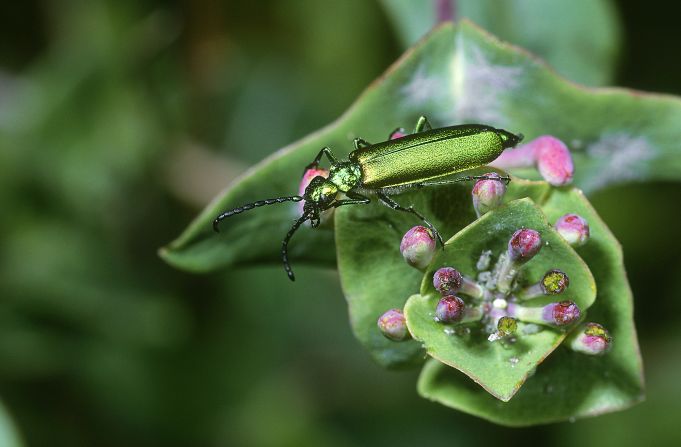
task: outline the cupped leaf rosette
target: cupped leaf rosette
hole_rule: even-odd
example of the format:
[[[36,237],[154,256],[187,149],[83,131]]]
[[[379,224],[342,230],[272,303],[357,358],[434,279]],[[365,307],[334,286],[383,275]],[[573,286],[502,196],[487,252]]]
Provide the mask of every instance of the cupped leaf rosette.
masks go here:
[[[442,251],[437,254],[426,271],[421,286],[420,294],[412,296],[405,305],[405,313],[409,329],[415,339],[421,342],[430,356],[463,372],[497,398],[504,401],[510,400],[531,373],[565,338],[566,332],[549,328],[538,330],[533,323],[530,330],[537,333],[525,333],[528,325],[521,323],[515,343],[491,343],[481,323],[466,325],[466,331],[463,336],[434,320],[432,312],[441,295],[433,287],[432,276],[441,265],[452,265],[469,277],[479,276],[475,265],[483,252],[503,253],[510,238],[517,229],[523,227],[531,228],[540,233],[543,244],[540,252],[521,267],[521,276],[529,278],[541,278],[544,273],[558,266],[570,277],[572,284],[567,295],[584,313],[593,303],[597,294],[594,279],[585,263],[558,233],[553,230],[540,208],[529,199],[520,199],[487,214],[462,230],[449,240]],[[547,304],[544,298],[537,298],[530,308],[538,309]]]
[[[619,244],[579,190],[575,188],[554,188],[546,183],[513,178],[504,197],[504,204],[477,219],[470,196],[471,185],[457,184],[405,196],[403,200],[411,201],[429,214],[444,236],[452,236],[423,272],[406,265],[399,252],[400,234],[407,231],[415,222],[384,207],[370,206],[339,210],[335,220],[339,270],[355,334],[376,360],[387,367],[403,367],[425,363],[418,385],[419,394],[437,402],[505,425],[522,426],[594,415],[626,408],[641,400],[643,395],[642,367],[633,322],[632,296],[626,278]],[[519,268],[518,277],[507,297],[516,294],[522,305],[536,308],[569,299],[581,309],[581,322],[595,321],[607,328],[612,344],[607,352],[595,357],[570,350],[564,339],[585,326],[576,322],[563,328],[543,326],[539,330],[522,321],[518,322],[513,344],[504,340],[489,342],[489,329],[482,321],[444,326],[434,318],[442,292],[433,285],[433,273],[445,265],[453,265],[467,278],[478,279],[482,252],[493,253],[492,258],[505,251],[510,236],[519,228],[534,228],[542,237],[541,251]],[[403,308],[413,340],[396,343],[385,338],[375,327],[376,317],[389,308]],[[587,242],[573,246],[555,230],[553,224],[568,213],[577,214],[590,224],[590,236]],[[468,296],[465,302],[473,307],[477,301]]]

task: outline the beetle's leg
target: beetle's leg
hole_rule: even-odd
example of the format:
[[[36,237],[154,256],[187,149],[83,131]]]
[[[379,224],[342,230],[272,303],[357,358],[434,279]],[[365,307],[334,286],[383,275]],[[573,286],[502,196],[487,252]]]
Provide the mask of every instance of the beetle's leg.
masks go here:
[[[361,148],[370,146],[372,145],[365,140],[361,138],[355,138],[353,141],[354,148],[357,149],[361,149]]]
[[[346,193],[348,199],[343,199],[335,201],[332,205],[335,208],[346,205],[359,204],[366,204],[370,203],[370,198],[364,196],[360,194],[351,192]]]
[[[437,230],[430,222],[426,220],[424,216],[415,210],[414,210],[412,206],[406,207],[402,206],[396,202],[394,200],[384,193],[380,191],[376,193],[378,198],[386,205],[394,210],[401,211],[413,214],[421,220],[433,233],[437,238],[442,246],[444,247],[444,242],[441,236]]]
[[[438,186],[456,183],[463,182],[478,180],[492,180],[501,181],[507,184],[511,181],[511,178],[507,176],[501,177],[492,177],[484,175],[478,176],[472,176],[460,177],[455,179],[439,181],[426,182],[422,182],[405,185],[403,187],[409,188],[411,187],[416,188],[420,188],[430,186]]]
[[[290,265],[288,258],[288,244],[290,240],[293,235],[297,230],[310,216],[310,212],[306,212],[296,221],[288,232],[285,238],[282,243],[282,247],[281,252],[284,268],[288,276],[291,281],[295,281],[295,276]]]
[[[320,225],[321,221],[320,215],[318,211],[311,213],[310,220],[311,226],[312,228],[316,228]]]
[[[428,120],[425,116],[420,116],[414,129],[414,133],[418,133],[423,131],[426,130],[431,130],[432,128]]]
[[[303,176],[309,169],[313,169],[317,168],[320,162],[323,155],[326,155],[328,159],[331,164],[336,164],[337,160],[331,151],[329,147],[322,148],[313,161],[313,162],[306,166],[303,172]]]
[[[407,134],[406,130],[405,129],[401,127],[398,127],[392,131],[389,135],[389,140],[392,140],[398,138]],[[398,137],[396,135],[398,134],[403,134]]]

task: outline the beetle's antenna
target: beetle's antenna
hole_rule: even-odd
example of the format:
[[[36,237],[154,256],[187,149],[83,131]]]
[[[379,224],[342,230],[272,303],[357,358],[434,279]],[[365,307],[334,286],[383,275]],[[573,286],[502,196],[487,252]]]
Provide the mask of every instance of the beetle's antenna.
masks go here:
[[[218,224],[224,219],[251,209],[258,207],[291,201],[296,202],[303,200],[303,197],[299,196],[291,196],[287,197],[281,197],[262,200],[246,204],[241,206],[224,212],[217,216],[213,222],[213,228],[215,232],[219,232]]]
[[[291,281],[295,281],[295,276],[289,263],[287,250],[289,241],[293,235],[297,230],[310,216],[312,212],[306,212],[295,222],[287,234],[285,238],[282,243],[282,248],[281,252],[282,256],[282,260],[284,264],[284,268],[288,276]]]

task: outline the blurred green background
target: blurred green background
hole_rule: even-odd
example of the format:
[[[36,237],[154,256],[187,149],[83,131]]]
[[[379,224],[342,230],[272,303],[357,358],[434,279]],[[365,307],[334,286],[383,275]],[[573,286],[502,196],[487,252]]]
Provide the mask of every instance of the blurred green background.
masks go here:
[[[334,272],[298,267],[299,282],[289,284],[279,265],[196,276],[172,269],[157,258],[156,249],[174,238],[205,203],[244,169],[280,147],[334,120],[403,50],[382,4],[363,0],[332,2],[305,0],[248,2],[34,0],[1,3],[0,10],[0,395],[0,447],[21,444],[31,446],[391,446],[428,445],[432,446],[546,443],[553,445],[681,445],[678,415],[681,410],[680,352],[681,294],[675,283],[681,272],[681,238],[678,234],[680,186],[675,184],[628,185],[597,193],[592,201],[622,243],[636,301],[636,317],[649,386],[648,401],[629,411],[589,420],[524,429],[506,429],[423,400],[415,394],[417,372],[388,372],[375,365],[351,335],[344,301]],[[675,56],[681,36],[676,18],[681,8],[661,10],[640,2],[615,2],[615,19],[620,21],[622,44],[611,84],[681,95],[681,64]]]

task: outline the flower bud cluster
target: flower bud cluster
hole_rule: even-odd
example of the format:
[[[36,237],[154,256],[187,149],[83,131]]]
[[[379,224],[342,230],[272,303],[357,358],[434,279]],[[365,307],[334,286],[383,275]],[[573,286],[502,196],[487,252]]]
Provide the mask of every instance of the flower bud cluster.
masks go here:
[[[433,320],[446,326],[446,334],[456,333],[449,326],[478,322],[488,334],[488,341],[514,342],[518,336],[544,327],[566,331],[572,329],[582,318],[582,311],[574,301],[564,297],[570,285],[570,279],[564,271],[557,269],[550,269],[535,283],[526,286],[527,281],[518,281],[520,268],[539,254],[544,244],[540,232],[530,228],[520,228],[511,235],[505,251],[498,256],[495,265],[490,266],[492,254],[486,251],[475,267],[479,270],[477,280],[463,274],[454,267],[444,266],[434,272],[432,282],[440,297],[433,311]],[[400,248],[408,264],[423,270],[431,260],[435,250],[435,241],[431,231],[423,227],[414,227],[405,234]],[[566,345],[577,352],[595,355],[605,353],[611,344],[611,337],[603,327],[595,323],[585,323],[572,332]],[[588,225],[584,219],[573,213],[559,218],[555,229],[564,231],[561,235],[574,246],[581,245],[588,241]],[[391,310],[379,318],[378,325],[385,336],[393,340],[402,340],[409,337],[402,313],[397,310]],[[531,305],[530,300],[541,297],[557,297],[556,301],[541,306]],[[482,179],[478,182],[494,181],[498,181]]]
[[[457,333],[450,326],[478,322],[487,333],[489,341],[514,342],[519,335],[534,333],[543,327],[565,331],[572,330],[565,345],[578,352],[594,355],[602,354],[609,349],[612,339],[606,329],[596,323],[584,323],[575,328],[583,316],[578,304],[565,296],[571,281],[564,271],[554,268],[547,271],[539,280],[529,285],[527,279],[519,281],[520,268],[535,257],[544,246],[540,232],[530,228],[520,228],[510,236],[505,251],[499,254],[494,265],[490,265],[494,254],[487,249],[476,264],[478,272],[477,279],[466,276],[452,266],[443,266],[433,273],[432,283],[440,297],[433,311],[433,319],[444,326],[447,334]],[[560,186],[570,183],[574,171],[569,150],[559,139],[544,135],[516,149],[505,152],[493,165],[502,168],[535,166],[551,185]],[[431,262],[436,250],[436,243],[432,230],[422,226],[415,226],[405,234],[399,246],[406,263],[423,271]],[[478,218],[502,205],[506,189],[505,178],[492,172],[479,177],[472,190],[472,201]],[[572,247],[580,247],[588,242],[590,235],[588,222],[578,214],[566,214],[556,221],[554,228]],[[378,327],[387,338],[398,341],[410,338],[402,311],[392,308],[379,318]],[[531,305],[531,299],[555,297],[555,301],[541,306]],[[396,131],[391,138],[401,138],[402,132]]]

